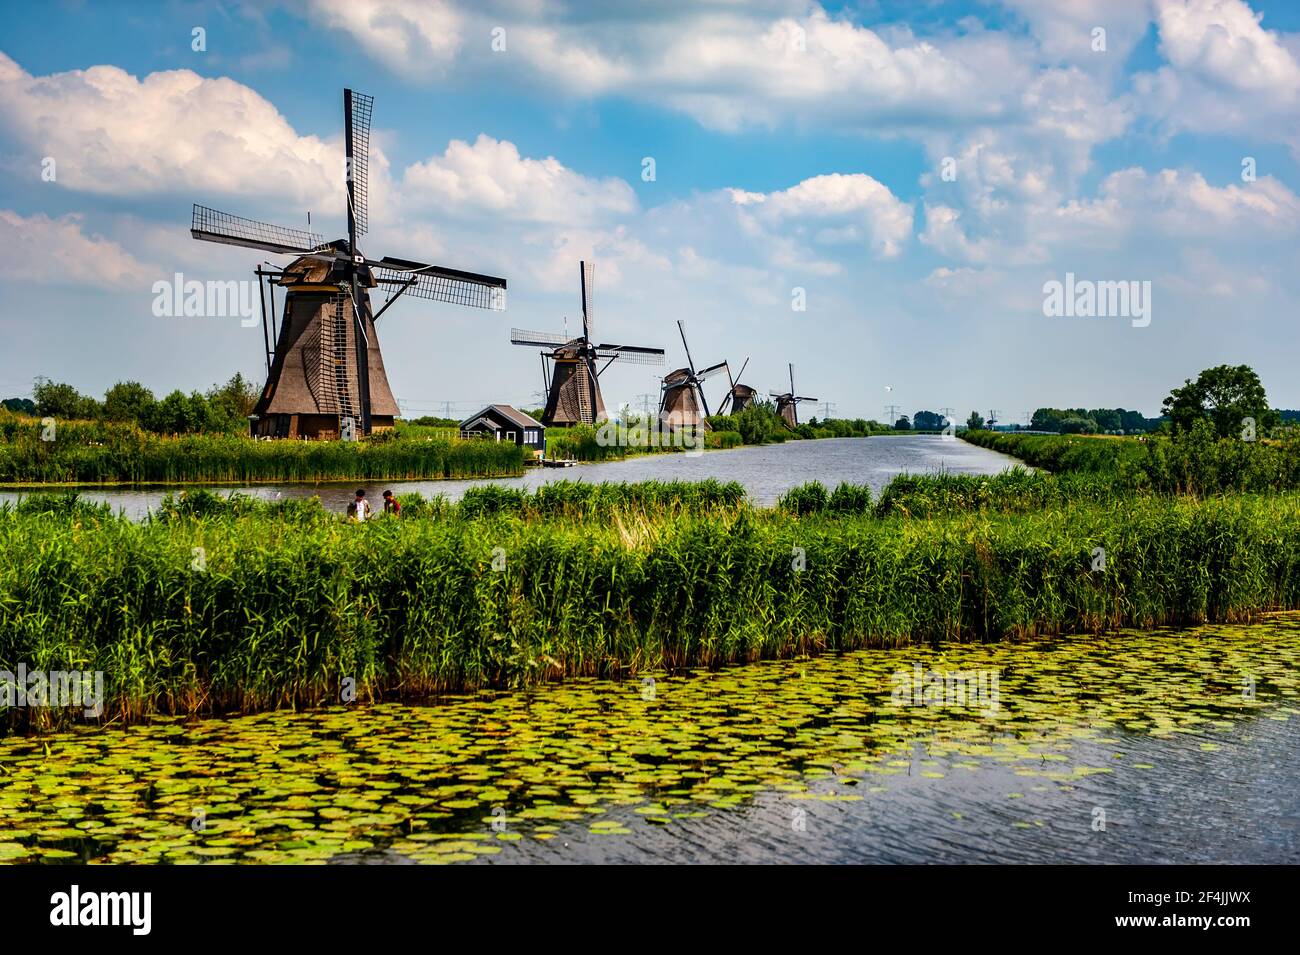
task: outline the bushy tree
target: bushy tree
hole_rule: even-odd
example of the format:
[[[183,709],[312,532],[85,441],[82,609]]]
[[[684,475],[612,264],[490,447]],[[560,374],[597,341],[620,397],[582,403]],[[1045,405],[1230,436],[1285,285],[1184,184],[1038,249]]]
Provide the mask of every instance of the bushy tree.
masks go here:
[[[983,428],[985,423],[983,417],[976,411],[972,411],[968,417],[966,424],[967,428],[974,430],[979,430]]]
[[[110,421],[133,422],[141,424],[148,419],[157,403],[153,392],[135,380],[117,383],[109,388],[105,394],[103,405],[105,418]]]
[[[70,384],[54,382],[45,378],[37,378],[33,388],[33,395],[37,414],[66,420],[75,419],[93,419],[100,417],[101,407],[95,399],[81,394]]]
[[[1240,436],[1245,419],[1252,418],[1258,431],[1266,431],[1278,424],[1278,416],[1269,407],[1265,390],[1257,374],[1247,365],[1220,365],[1202,371],[1195,381],[1186,378],[1183,386],[1174,388],[1163,403],[1163,411],[1170,419],[1174,433],[1190,431],[1198,420],[1208,420],[1219,437]]]

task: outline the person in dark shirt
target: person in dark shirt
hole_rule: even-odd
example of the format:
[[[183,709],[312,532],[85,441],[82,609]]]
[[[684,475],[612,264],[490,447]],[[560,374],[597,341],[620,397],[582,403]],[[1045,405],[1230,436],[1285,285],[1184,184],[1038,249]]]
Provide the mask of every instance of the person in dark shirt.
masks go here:
[[[391,514],[394,516],[400,516],[401,506],[399,502],[390,490],[385,490],[382,495],[383,499],[383,509],[385,514]]]

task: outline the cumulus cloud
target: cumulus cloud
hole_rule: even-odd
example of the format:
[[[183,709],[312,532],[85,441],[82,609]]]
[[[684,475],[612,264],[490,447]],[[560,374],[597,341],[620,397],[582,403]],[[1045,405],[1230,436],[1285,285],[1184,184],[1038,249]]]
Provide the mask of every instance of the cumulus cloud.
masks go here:
[[[58,185],[89,193],[138,196],[183,192],[198,198],[228,194],[278,195],[316,208],[341,206],[342,151],[340,145],[297,133],[272,104],[248,87],[227,78],[208,79],[188,70],[156,72],[140,80],[118,67],[102,65],[39,77],[27,73],[11,58],[0,52],[0,120],[19,155],[11,160],[36,167],[43,156],[55,159]]]
[[[810,232],[816,242],[831,244],[861,240],[882,257],[896,257],[911,234],[913,218],[912,208],[897,198],[886,186],[866,173],[821,175],[807,179],[785,190],[765,194],[735,190],[726,191],[752,233],[756,224],[766,229],[793,228],[796,235]]]
[[[1295,52],[1300,43],[1296,35],[1286,36],[1264,28],[1261,17],[1240,0],[1157,0],[1160,48],[1170,64],[1134,78],[1136,101],[1169,132],[1236,133],[1285,142],[1300,156],[1300,63]]]
[[[306,8],[312,18],[323,26],[344,31],[372,57],[407,75],[418,77],[439,73],[452,61],[462,45],[463,18],[447,3],[437,0],[420,0],[414,3],[403,0],[310,0]]]
[[[401,186],[404,201],[451,211],[490,211],[513,221],[567,224],[587,223],[637,211],[637,201],[631,186],[616,177],[598,179],[582,176],[553,157],[538,159],[521,156],[515,144],[480,134],[473,144],[458,140],[451,142],[443,154],[407,168]]]
[[[0,209],[0,243],[7,251],[0,259],[0,274],[9,280],[59,285],[83,285],[120,288],[143,288],[156,279],[160,271],[157,267],[144,264],[115,242],[84,230],[82,217],[73,213],[54,219],[41,213],[25,217],[11,210]]]

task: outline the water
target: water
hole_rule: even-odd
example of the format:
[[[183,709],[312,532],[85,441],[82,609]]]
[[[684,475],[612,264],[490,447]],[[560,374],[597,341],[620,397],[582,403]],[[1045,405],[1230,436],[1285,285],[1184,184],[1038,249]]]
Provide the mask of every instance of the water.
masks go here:
[[[357,481],[314,485],[291,484],[212,488],[223,493],[234,491],[265,499],[319,496],[327,508],[344,512],[358,486],[364,486],[375,499],[384,488],[398,494],[417,492],[427,497],[438,494],[457,501],[471,485],[489,483],[530,488],[555,480],[580,480],[590,482],[633,482],[647,480],[735,480],[743,483],[754,502],[770,506],[789,488],[816,479],[831,489],[841,481],[870,484],[877,494],[891,479],[901,473],[922,474],[943,471],[965,474],[996,474],[1021,462],[999,453],[937,435],[902,435],[861,438],[807,440],[699,454],[667,453],[640,456],[623,461],[583,465],[571,468],[533,468],[519,478],[488,480],[416,481],[358,485]],[[86,489],[82,495],[90,501],[104,501],[137,520],[156,508],[165,496],[176,488]],[[16,501],[24,492],[0,491],[0,501]]]
[[[1146,631],[1023,643],[872,650],[622,681],[583,679],[533,690],[460,695],[428,705],[388,704],[103,728],[0,740],[0,862],[455,862],[755,862],[1300,863],[1300,740],[1295,732],[1300,674],[1300,614],[1281,614],[1251,626]],[[928,698],[911,683],[916,673],[949,677],[943,699]]]

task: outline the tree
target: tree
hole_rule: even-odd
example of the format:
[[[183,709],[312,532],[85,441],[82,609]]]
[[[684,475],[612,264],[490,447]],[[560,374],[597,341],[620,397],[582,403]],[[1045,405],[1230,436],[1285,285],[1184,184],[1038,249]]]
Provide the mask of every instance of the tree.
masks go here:
[[[99,403],[93,398],[82,395],[70,384],[53,382],[45,378],[37,378],[33,388],[33,393],[37,415],[65,419],[89,419],[98,418],[100,411]]]
[[[5,410],[21,414],[31,415],[35,415],[37,411],[36,403],[28,398],[9,398],[3,400],[0,404]]]
[[[966,423],[967,428],[973,430],[978,430],[983,429],[985,423],[983,417],[976,411],[972,411],[969,416]]]
[[[917,430],[942,430],[946,424],[946,419],[941,415],[931,411],[925,410],[916,412],[912,419],[913,427]]]
[[[127,381],[118,383],[109,388],[105,394],[103,406],[105,418],[111,421],[128,421],[142,424],[147,421],[156,403],[156,399],[150,390],[138,382]]]
[[[894,424],[895,430],[911,430],[912,426],[907,416],[903,415],[898,418]]]
[[[1246,419],[1251,417],[1260,433],[1278,424],[1276,413],[1270,410],[1264,388],[1257,374],[1247,365],[1220,365],[1202,371],[1195,381],[1186,378],[1183,386],[1174,388],[1164,402],[1161,410],[1170,418],[1174,433],[1190,431],[1198,420],[1209,420],[1219,438],[1240,436]]]

